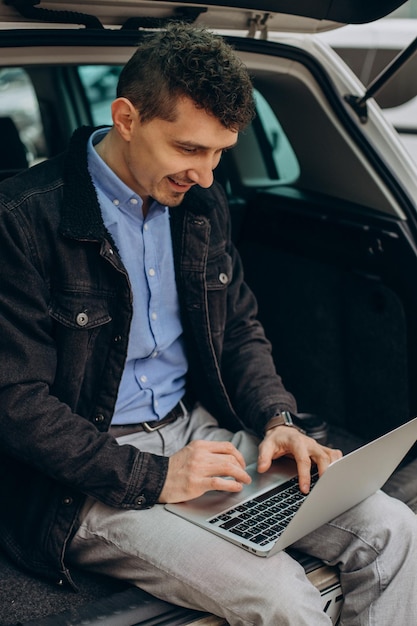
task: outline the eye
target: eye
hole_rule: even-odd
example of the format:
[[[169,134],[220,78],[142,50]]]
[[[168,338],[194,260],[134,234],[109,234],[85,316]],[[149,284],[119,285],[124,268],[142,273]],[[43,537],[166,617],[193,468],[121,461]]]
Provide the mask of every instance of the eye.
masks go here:
[[[178,150],[183,153],[188,154],[193,154],[197,152],[197,148],[193,146],[178,144],[177,147]]]

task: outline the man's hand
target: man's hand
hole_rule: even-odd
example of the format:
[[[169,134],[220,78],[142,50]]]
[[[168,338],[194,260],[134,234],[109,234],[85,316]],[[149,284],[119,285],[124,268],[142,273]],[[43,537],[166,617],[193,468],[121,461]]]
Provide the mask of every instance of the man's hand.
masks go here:
[[[243,484],[249,484],[251,480],[245,469],[246,464],[242,455],[230,442],[217,442],[198,440],[191,443],[170,457],[169,462],[167,477],[159,498],[160,503],[171,503],[193,499],[210,490],[218,490],[230,492],[240,492]]]
[[[299,479],[300,490],[304,493],[308,493],[311,481],[310,476],[312,461],[316,464],[320,475],[325,471],[329,464],[342,456],[342,451],[326,447],[319,444],[312,438],[301,433],[294,428],[291,427],[285,426],[278,426],[267,431],[263,440],[259,445],[258,464],[258,471],[262,473],[268,470],[273,460],[283,456],[292,456],[296,462]]]

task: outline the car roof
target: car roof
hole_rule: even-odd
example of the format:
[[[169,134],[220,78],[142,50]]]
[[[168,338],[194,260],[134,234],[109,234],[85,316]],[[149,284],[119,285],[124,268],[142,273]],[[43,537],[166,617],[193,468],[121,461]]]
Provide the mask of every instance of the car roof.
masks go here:
[[[114,0],[110,3],[101,3],[96,0],[41,0],[37,3],[33,0],[7,0],[7,4],[0,2],[0,22],[35,21],[41,17],[33,17],[39,8],[55,11],[65,10],[93,15],[104,25],[120,25],[136,15],[139,8],[141,14],[151,18],[184,17],[197,16],[199,24],[212,28],[245,29],[250,24],[258,21],[263,26],[275,31],[314,32],[329,30],[344,24],[370,22],[387,15],[406,2],[406,0],[359,0],[274,0],[230,0],[226,2],[217,0],[208,0],[198,3],[191,0],[172,1],[168,0]],[[14,5],[19,6],[25,17],[18,13]]]

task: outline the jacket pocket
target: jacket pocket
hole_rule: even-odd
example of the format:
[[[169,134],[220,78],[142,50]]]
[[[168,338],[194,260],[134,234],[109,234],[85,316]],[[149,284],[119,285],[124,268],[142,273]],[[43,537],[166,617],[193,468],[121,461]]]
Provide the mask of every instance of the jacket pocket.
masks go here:
[[[228,254],[224,253],[223,254],[208,260],[206,274],[206,281],[208,291],[219,290],[226,290],[232,279],[232,259]]]
[[[112,320],[109,310],[109,301],[107,297],[102,297],[92,294],[76,292],[61,292],[54,294],[49,306],[49,312],[52,318],[64,326],[74,330],[90,330],[107,323]]]
[[[223,252],[222,254],[208,260],[206,272],[206,282],[209,320],[212,336],[215,340],[220,342],[225,330],[226,324],[228,289],[232,279],[232,262],[231,258],[228,254]],[[217,346],[216,350],[220,349]]]
[[[54,294],[49,306],[49,313],[54,322],[53,334],[56,346],[56,371],[52,392],[74,409],[78,407],[82,388],[83,390],[84,405],[89,405],[97,392],[111,342],[112,330],[112,317],[110,313],[111,298],[89,293],[63,291]]]

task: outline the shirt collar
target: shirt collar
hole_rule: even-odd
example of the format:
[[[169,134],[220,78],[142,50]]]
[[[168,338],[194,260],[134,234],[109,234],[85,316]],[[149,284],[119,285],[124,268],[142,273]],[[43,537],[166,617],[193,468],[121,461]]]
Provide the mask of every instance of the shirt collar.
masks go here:
[[[95,185],[112,203],[116,207],[128,212],[134,212],[136,216],[142,213],[141,209],[143,204],[142,198],[123,182],[98,154],[94,147],[109,132],[110,127],[98,129],[90,136],[87,147],[88,168],[93,181]],[[159,214],[167,211],[167,207],[162,205],[154,200],[150,207],[149,216]]]

